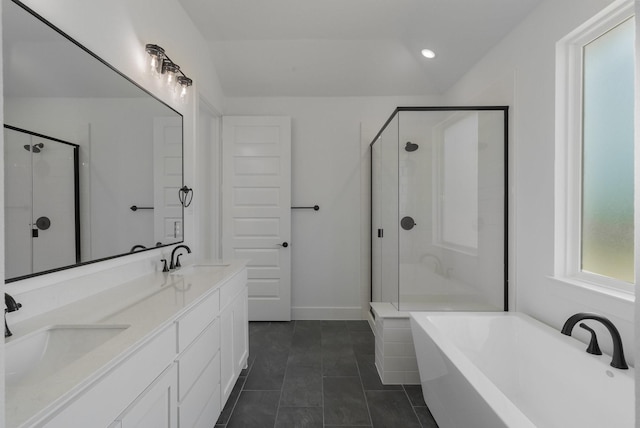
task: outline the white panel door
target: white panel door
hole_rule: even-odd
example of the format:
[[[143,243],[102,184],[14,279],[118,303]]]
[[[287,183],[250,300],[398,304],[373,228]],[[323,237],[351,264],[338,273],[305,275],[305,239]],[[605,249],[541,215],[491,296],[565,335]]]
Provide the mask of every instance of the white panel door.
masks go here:
[[[291,119],[286,117],[225,116],[223,120],[223,254],[225,258],[248,259],[249,320],[260,320],[287,321],[291,319],[290,227],[291,159],[290,151],[291,141]]]
[[[179,200],[178,190],[182,187],[183,163],[182,117],[160,117],[154,119],[154,240],[158,243],[165,244],[182,240],[183,236],[182,223],[182,206]]]

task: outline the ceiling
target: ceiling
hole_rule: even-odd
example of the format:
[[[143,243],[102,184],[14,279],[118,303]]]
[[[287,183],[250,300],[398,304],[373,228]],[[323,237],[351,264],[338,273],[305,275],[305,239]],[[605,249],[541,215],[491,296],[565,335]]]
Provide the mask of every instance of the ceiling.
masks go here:
[[[425,95],[443,93],[513,28],[542,0],[253,0],[178,0],[208,42],[225,95],[230,96],[354,96]],[[419,54],[424,47],[436,51],[437,57],[429,61]]]

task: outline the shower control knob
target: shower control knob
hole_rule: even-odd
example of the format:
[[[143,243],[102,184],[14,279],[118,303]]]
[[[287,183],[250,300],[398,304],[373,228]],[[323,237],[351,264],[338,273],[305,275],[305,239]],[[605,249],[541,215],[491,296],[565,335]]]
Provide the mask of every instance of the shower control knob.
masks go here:
[[[39,230],[47,230],[51,226],[51,222],[49,218],[45,216],[43,216],[37,219],[35,224]]]

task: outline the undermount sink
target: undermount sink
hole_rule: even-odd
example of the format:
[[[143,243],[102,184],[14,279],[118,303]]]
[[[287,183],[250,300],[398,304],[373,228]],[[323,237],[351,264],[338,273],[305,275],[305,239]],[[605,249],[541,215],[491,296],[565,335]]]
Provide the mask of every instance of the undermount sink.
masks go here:
[[[8,387],[14,386],[32,379],[36,380],[51,375],[90,352],[128,328],[128,325],[56,325],[49,326],[7,343],[5,347],[5,382]]]
[[[198,263],[179,268],[179,269],[172,271],[171,274],[179,276],[191,274],[196,273],[204,268],[221,268],[229,266],[229,264],[221,262],[219,263]]]

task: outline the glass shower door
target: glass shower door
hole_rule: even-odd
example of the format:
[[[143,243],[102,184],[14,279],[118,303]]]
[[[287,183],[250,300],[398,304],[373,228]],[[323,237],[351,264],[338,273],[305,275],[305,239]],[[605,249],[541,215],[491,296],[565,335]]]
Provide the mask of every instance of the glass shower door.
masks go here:
[[[372,256],[375,260],[372,265],[372,300],[379,302],[389,302],[398,308],[399,296],[398,268],[398,121],[397,115],[378,137],[377,141],[372,147],[372,224],[374,228],[372,238]]]
[[[5,225],[7,248],[5,259],[6,277],[11,278],[74,264],[80,261],[79,240],[78,187],[77,145],[68,143],[12,128],[5,127]],[[69,215],[69,207],[77,207],[71,210],[75,215]]]

